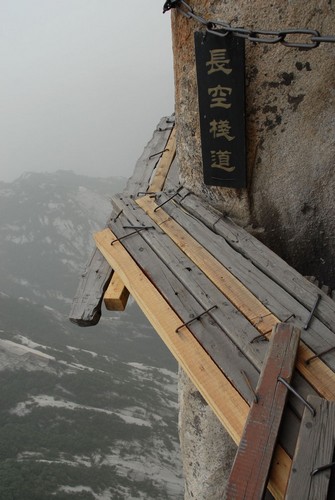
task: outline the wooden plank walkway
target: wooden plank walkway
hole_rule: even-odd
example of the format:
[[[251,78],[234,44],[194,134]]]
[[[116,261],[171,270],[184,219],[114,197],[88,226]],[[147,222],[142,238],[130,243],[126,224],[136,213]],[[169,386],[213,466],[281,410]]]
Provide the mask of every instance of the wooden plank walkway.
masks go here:
[[[136,167],[123,193],[112,197],[113,211],[105,229],[95,236],[97,246],[96,255],[101,267],[89,266],[79,287],[72,311],[72,320],[84,325],[96,323],[101,311],[102,295],[109,307],[123,309],[128,291],[134,297],[158,333],[236,442],[240,442],[249,411],[255,397],[252,388],[257,386],[266,357],[272,332],[280,322],[285,322],[289,330],[299,328],[302,333],[292,385],[302,397],[318,397],[325,401],[335,400],[335,307],[335,303],[314,285],[310,283],[251,235],[179,184],[173,125],[173,117],[162,119]],[[285,410],[270,474],[269,488],[275,498],[283,499],[289,478],[292,458],[295,452],[304,406],[300,399],[290,395]],[[93,283],[94,274],[100,277],[100,284]],[[312,317],[311,311],[320,297]]]
[[[190,326],[179,330],[181,320],[151,281],[132,258],[120,241],[115,241],[118,237],[111,231],[107,229],[95,235],[96,244],[105,257],[118,274],[157,332],[216,414],[237,444],[239,443],[247,416],[249,408],[246,402],[191,333]],[[276,498],[282,498],[291,465],[290,458],[283,448],[277,447],[275,454],[275,471],[270,478],[270,490]]]
[[[171,241],[171,234],[166,233],[166,223],[170,230],[175,224],[171,217],[164,212],[165,206],[155,211],[158,205],[153,206],[149,216],[138,206],[149,198],[142,198],[136,202],[121,195],[113,198],[114,207],[123,212],[112,226],[123,247],[130,251],[137,264],[160,290],[181,318],[181,324],[197,316],[215,305],[217,307],[203,316],[200,321],[191,322],[187,327],[198,340],[238,391],[250,404],[252,395],[245,383],[242,372],[247,373],[253,385],[256,386],[257,374],[261,367],[267,347],[266,343],[257,344],[251,342],[259,333],[268,334],[270,328],[280,321],[259,303],[254,304],[255,298],[240,282],[227,275],[228,293],[222,294],[222,285],[216,281],[227,272],[215,259],[210,263],[213,258],[210,254],[202,254],[204,249],[199,248],[192,242],[188,242],[188,234],[180,233],[180,227],[177,227],[176,233],[183,243]],[[334,398],[335,394],[335,385],[329,386],[329,381],[334,375],[321,360],[315,360],[327,374],[322,378],[314,366],[305,364],[306,354],[304,349],[300,350],[302,372],[308,375],[310,382],[303,377],[295,377],[295,385],[303,395],[315,393],[313,386]],[[232,298],[237,297],[246,306],[245,314],[241,314],[237,307],[226,299],[229,294]],[[302,414],[301,403],[293,398],[291,404],[294,411],[290,416],[291,421],[296,419],[295,413]],[[129,225],[150,228],[136,232],[132,231]],[[284,436],[281,440],[286,449],[294,448],[294,444],[286,443]],[[187,253],[187,248],[191,248],[196,255],[193,261]],[[288,463],[286,467],[286,482],[290,467]],[[290,442],[295,439],[291,428]],[[237,345],[240,354],[235,350],[233,344]],[[196,301],[192,306],[192,300],[195,296]],[[215,328],[210,323],[215,320]],[[245,358],[241,357],[240,352],[244,353]],[[210,273],[206,268],[210,264]],[[285,488],[282,484],[282,495]],[[297,433],[299,426],[295,424]],[[194,262],[195,258],[202,260]],[[214,283],[208,277],[212,276]],[[149,199],[150,204],[155,202]],[[154,220],[151,217],[154,212]]]
[[[218,261],[213,257],[210,234],[206,232],[206,247],[200,244],[166,212],[166,204],[158,209],[159,205],[150,197],[143,197],[137,200],[137,204],[146,211],[152,220],[158,224],[160,229],[164,231],[175,243],[208,277],[223,294],[226,298],[230,300],[238,310],[249,322],[255,326],[260,334],[265,336],[271,332],[276,323],[280,321],[269,308],[270,304],[266,306],[254,296],[250,290],[234,277],[232,273],[225,266],[220,266]],[[299,348],[297,367],[299,371],[321,395],[329,399],[335,399],[335,374],[321,359],[316,359],[310,364],[306,363],[315,353],[302,341]],[[330,336],[334,335],[328,328],[326,333]],[[296,326],[303,328],[302,324],[295,322]],[[258,275],[259,283],[264,283]],[[318,341],[322,343],[322,337]]]

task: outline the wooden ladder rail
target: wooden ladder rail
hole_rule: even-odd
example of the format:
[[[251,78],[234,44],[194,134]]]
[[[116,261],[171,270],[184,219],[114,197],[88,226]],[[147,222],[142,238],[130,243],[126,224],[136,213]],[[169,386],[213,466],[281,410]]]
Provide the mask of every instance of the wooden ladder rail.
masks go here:
[[[263,498],[267,485],[270,468],[288,392],[287,387],[280,382],[280,377],[289,383],[293,374],[300,336],[300,330],[291,325],[279,323],[274,328],[267,353],[255,392],[255,399],[251,406],[239,446],[227,484],[225,494],[225,500],[257,500]]]

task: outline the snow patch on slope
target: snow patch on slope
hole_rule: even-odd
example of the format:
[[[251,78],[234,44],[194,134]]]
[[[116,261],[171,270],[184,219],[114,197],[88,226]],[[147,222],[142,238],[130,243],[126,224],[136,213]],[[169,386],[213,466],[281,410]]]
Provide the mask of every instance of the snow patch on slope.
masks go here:
[[[150,421],[128,415],[121,412],[117,412],[100,408],[78,404],[64,399],[55,399],[54,397],[46,395],[32,396],[27,401],[18,403],[14,408],[10,410],[10,413],[19,416],[23,416],[32,412],[35,407],[49,407],[64,408],[70,410],[74,410],[78,409],[102,413],[121,418],[125,423],[148,427],[152,427]]]

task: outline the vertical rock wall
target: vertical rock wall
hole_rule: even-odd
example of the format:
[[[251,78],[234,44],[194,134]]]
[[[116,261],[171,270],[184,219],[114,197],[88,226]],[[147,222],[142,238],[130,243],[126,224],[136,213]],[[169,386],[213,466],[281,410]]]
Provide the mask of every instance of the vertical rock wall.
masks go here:
[[[211,409],[185,373],[180,368],[179,379],[179,432],[185,482],[185,500],[221,500],[223,495],[236,450],[236,446]]]
[[[244,226],[251,224],[261,230],[263,241],[303,274],[316,276],[328,285],[335,286],[335,241],[330,233],[335,224],[335,206],[333,199],[335,184],[334,164],[335,136],[335,44],[322,44],[314,50],[301,50],[280,45],[254,44],[246,41],[246,73],[247,81],[246,98],[249,186],[247,190],[234,190],[205,186],[202,181],[201,153],[193,38],[194,31],[202,28],[195,21],[187,19],[174,11],[172,15],[172,25],[176,91],[176,115],[178,154],[181,167],[181,177],[186,186],[209,200]],[[331,1],[275,0],[271,2],[260,0],[252,2],[245,0],[188,0],[195,12],[207,19],[223,19],[235,26],[272,29],[300,27],[315,28],[323,34],[335,34],[335,7]],[[290,36],[291,41],[299,40]]]
[[[205,186],[202,180],[201,151],[193,36],[195,30],[202,29],[197,23],[172,10],[172,22],[176,99],[177,153],[181,167],[181,180],[189,189],[208,200],[248,229],[255,228],[261,240],[303,274],[317,276],[322,282],[335,287],[335,241],[334,237],[335,215],[334,191],[335,182],[335,44],[322,44],[314,50],[302,50],[281,45],[255,44],[246,41],[246,101],[249,186],[245,191]],[[180,430],[186,481],[185,499],[205,500],[221,498],[225,479],[225,469],[229,468],[235,448],[191,383],[181,374],[180,381]],[[233,26],[269,29],[304,27],[316,29],[324,35],[335,35],[335,5],[329,0],[273,0],[269,2],[265,0],[188,0],[194,11],[209,20],[218,19],[225,20]]]

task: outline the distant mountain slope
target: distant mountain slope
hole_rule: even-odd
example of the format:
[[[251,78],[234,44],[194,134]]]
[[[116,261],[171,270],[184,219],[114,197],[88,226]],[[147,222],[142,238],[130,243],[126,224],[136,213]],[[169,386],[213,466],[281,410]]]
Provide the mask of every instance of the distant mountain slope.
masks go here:
[[[110,211],[109,196],[114,192],[122,190],[123,179],[92,179],[67,172],[52,174],[28,174],[10,184],[0,183],[0,373],[2,383],[0,389],[0,500],[16,498],[21,500],[76,499],[104,500],[115,499],[181,499],[183,495],[177,431],[177,402],[176,363],[135,304],[131,302],[124,313],[106,313],[99,324],[92,328],[79,328],[68,321],[69,306],[78,284],[78,278],[92,245],[90,238],[92,232],[103,227]]]
[[[35,301],[52,305],[62,302],[67,309],[76,287],[74,276],[78,276],[85,263],[89,251],[93,245],[92,234],[103,227],[111,210],[109,199],[111,195],[122,190],[126,179],[119,178],[98,179],[75,175],[71,172],[61,171],[52,174],[26,174],[10,184],[0,182],[0,281],[7,292],[14,296],[22,295]]]

